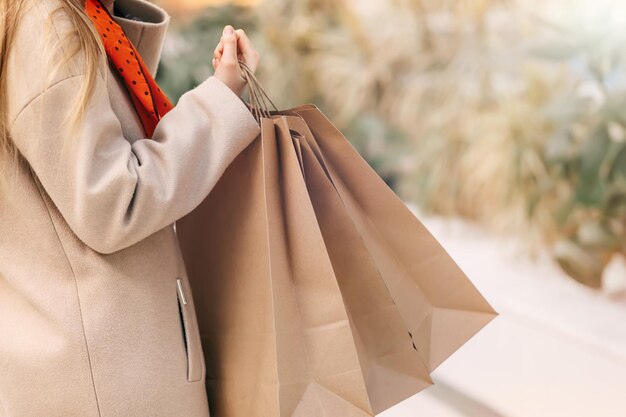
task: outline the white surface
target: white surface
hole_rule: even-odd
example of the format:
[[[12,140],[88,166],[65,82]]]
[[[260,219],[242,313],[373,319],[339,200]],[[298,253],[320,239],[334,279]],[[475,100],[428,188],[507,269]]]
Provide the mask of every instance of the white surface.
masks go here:
[[[384,417],[463,417],[626,417],[626,305],[609,299],[602,293],[587,289],[566,277],[547,255],[533,262],[519,250],[515,241],[489,235],[478,228],[460,221],[444,221],[419,215],[420,218],[494,307],[501,314],[437,369],[433,374],[435,385],[380,415]],[[617,275],[625,273],[618,269]]]

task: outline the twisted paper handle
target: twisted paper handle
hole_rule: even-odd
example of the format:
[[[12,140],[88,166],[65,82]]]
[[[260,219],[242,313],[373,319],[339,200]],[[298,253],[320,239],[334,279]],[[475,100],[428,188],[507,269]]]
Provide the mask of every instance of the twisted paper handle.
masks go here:
[[[268,105],[268,101],[277,112],[279,110],[271,100],[266,92],[247,64],[243,60],[238,60],[239,64],[242,70],[242,76],[246,79],[248,88],[250,93],[250,101],[249,106],[253,115],[259,124],[261,117],[270,118],[270,110]]]

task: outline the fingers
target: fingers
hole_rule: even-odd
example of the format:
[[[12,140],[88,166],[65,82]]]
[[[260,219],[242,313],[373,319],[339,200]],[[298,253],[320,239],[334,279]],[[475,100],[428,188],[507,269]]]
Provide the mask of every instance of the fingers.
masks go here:
[[[240,34],[230,25],[226,25],[223,30],[222,35],[218,44],[214,50],[213,55],[212,64],[215,70],[220,62],[224,54],[224,50],[225,46],[228,42],[233,43],[232,38],[229,42],[226,38],[230,38],[229,30],[233,30],[233,33],[237,41]],[[237,51],[237,44],[235,41],[235,53],[236,51],[235,62],[236,60],[238,52]],[[231,60],[232,58],[232,50],[231,52]]]
[[[234,32],[236,32],[238,36],[238,47],[243,59],[253,71],[256,69],[260,60],[260,56],[258,52],[254,47],[251,41],[243,29],[238,29]]]
[[[226,25],[223,31],[223,51],[222,56],[220,60],[220,65],[225,65],[229,66],[237,64],[237,38],[234,29],[231,25]]]
[[[225,25],[221,38],[213,53],[212,65],[216,70],[226,53],[228,56],[227,61],[232,61],[236,62],[240,59],[247,63],[253,73],[258,66],[260,61],[260,55],[243,29],[239,29],[235,30],[231,25]],[[230,28],[233,29],[235,37],[234,43],[228,32]]]
[[[213,56],[219,60],[220,59],[223,52],[223,48],[224,44],[223,42],[224,38],[223,34],[218,43],[218,44],[214,50]],[[235,33],[238,39],[239,39],[241,29],[235,31]]]

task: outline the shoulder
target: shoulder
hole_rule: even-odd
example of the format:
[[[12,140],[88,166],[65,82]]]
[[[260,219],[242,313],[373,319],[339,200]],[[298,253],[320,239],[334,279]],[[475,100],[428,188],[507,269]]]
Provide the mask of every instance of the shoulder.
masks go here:
[[[85,56],[78,38],[76,17],[67,9],[69,3],[62,0],[25,0],[22,4],[19,20],[12,41],[12,45],[7,58],[6,74],[7,78],[8,120],[13,120],[17,112],[47,88],[66,79],[82,75],[85,71]]]
[[[53,57],[59,60],[65,59],[64,66],[74,75],[78,75],[84,67],[80,54],[72,54],[81,43],[78,34],[79,26],[90,26],[91,22],[83,10],[72,9],[76,7],[73,3],[62,0],[24,0],[27,6],[26,11],[22,16],[22,20],[19,24],[15,42],[19,49],[24,49],[28,52],[41,54],[42,51],[46,57]]]

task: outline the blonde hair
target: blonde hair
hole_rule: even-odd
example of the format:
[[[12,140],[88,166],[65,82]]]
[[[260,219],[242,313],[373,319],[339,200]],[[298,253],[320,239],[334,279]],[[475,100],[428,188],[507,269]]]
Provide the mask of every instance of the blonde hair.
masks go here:
[[[58,5],[48,15],[44,27],[45,41],[47,45],[46,54],[47,81],[44,90],[48,88],[57,71],[79,52],[84,56],[84,60],[77,60],[85,66],[79,69],[85,76],[85,81],[81,86],[81,90],[72,104],[65,118],[63,128],[68,133],[63,136],[65,141],[71,140],[79,129],[87,107],[95,88],[98,69],[106,68],[106,53],[98,32],[84,11],[85,0],[57,0]],[[7,116],[8,101],[7,92],[7,62],[11,50],[14,46],[15,34],[21,18],[34,4],[45,0],[0,0],[0,197],[13,176],[18,164],[19,153],[10,137]],[[56,13],[63,13],[71,23],[71,30],[57,35],[53,20]]]

